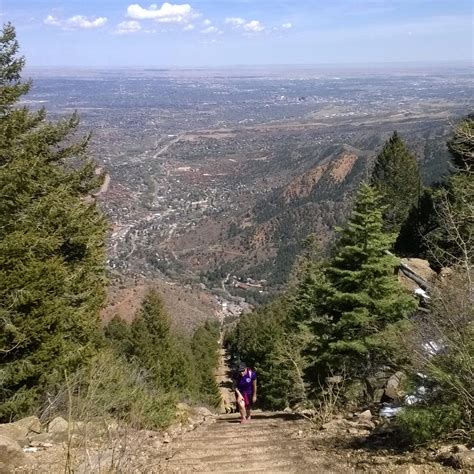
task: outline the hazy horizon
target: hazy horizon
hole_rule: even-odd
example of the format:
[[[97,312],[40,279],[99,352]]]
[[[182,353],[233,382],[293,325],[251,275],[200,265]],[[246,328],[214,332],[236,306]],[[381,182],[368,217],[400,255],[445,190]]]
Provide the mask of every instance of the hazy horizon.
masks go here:
[[[465,0],[333,0],[301,0],[296,3],[289,0],[190,0],[183,3],[166,2],[161,4],[136,3],[106,0],[41,0],[2,0],[1,21],[11,21],[16,28],[21,51],[31,66],[108,68],[131,67],[175,68],[227,67],[238,65],[321,65],[432,62],[473,62],[472,33],[472,2]]]

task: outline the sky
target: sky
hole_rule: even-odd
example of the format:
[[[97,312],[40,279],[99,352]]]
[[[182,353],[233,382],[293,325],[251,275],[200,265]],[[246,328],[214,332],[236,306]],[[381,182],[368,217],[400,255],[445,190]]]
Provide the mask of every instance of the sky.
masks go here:
[[[30,66],[111,67],[210,67],[239,65],[346,64],[409,62],[473,62],[473,2],[469,0],[190,0],[153,3],[115,0],[0,0],[0,17],[3,23],[10,21],[15,26],[22,53]]]

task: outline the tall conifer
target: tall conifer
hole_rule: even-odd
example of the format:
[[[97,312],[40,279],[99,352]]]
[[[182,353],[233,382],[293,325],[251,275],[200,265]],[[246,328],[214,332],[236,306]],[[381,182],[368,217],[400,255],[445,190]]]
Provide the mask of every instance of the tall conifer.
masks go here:
[[[453,170],[446,183],[434,196],[433,203],[435,217],[438,223],[437,228],[425,236],[430,245],[431,257],[435,266],[471,266],[474,259],[474,162],[474,116],[470,115],[456,125],[453,130],[453,135],[447,144],[452,156]]]
[[[408,150],[405,144],[396,131],[392,136],[385,144],[382,150],[376,159],[371,179],[371,183],[377,188],[382,195],[381,203],[385,206],[384,214],[385,228],[388,232],[398,233],[412,206],[416,204],[421,191],[421,180],[416,159],[414,155]]]
[[[47,122],[44,109],[34,112],[25,107],[18,107],[18,100],[29,90],[29,83],[20,81],[24,59],[17,57],[18,47],[14,28],[8,23],[0,35],[0,353],[0,418],[7,419],[26,412],[36,407],[46,389],[60,380],[65,371],[73,371],[95,352],[98,335],[98,312],[104,300],[105,242],[106,221],[88,194],[101,183],[101,176],[95,175],[95,166],[86,156],[88,137],[75,140],[74,135],[79,123],[76,114],[58,122]]]
[[[195,384],[195,372],[193,362],[193,355],[191,349],[184,340],[171,332],[171,320],[164,307],[163,301],[156,290],[150,290],[143,301],[142,306],[131,326],[131,355],[147,372],[151,383],[157,388],[168,390],[176,389],[182,394],[192,392]]]
[[[393,357],[382,336],[383,332],[393,324],[405,318],[416,306],[415,301],[403,292],[395,274],[397,259],[388,252],[393,242],[393,236],[383,231],[382,207],[380,207],[381,195],[372,187],[363,183],[358,193],[352,214],[345,228],[340,230],[341,237],[336,246],[334,256],[324,271],[325,279],[321,281],[317,292],[319,296],[315,309],[317,316],[314,331],[316,336],[314,351],[319,376],[333,370],[337,372],[344,369],[350,376],[356,377],[371,373],[382,364],[389,362]]]

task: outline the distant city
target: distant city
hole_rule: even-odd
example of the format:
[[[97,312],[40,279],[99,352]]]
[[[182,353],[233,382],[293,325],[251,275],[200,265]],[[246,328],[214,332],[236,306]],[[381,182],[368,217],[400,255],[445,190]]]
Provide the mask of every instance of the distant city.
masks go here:
[[[31,107],[45,106],[53,119],[78,111],[81,118],[81,131],[92,131],[91,155],[108,176],[97,195],[112,223],[109,242],[109,270],[114,275],[162,276],[214,286],[224,293],[241,294],[246,291],[264,293],[272,284],[271,269],[281,253],[280,240],[268,240],[269,252],[251,246],[269,223],[259,211],[266,202],[274,202],[278,192],[313,169],[341,156],[339,151],[367,157],[360,168],[334,180],[334,186],[325,182],[330,192],[314,191],[307,195],[320,210],[345,196],[352,187],[341,188],[344,181],[364,179],[367,167],[389,134],[397,129],[417,155],[426,183],[438,180],[447,170],[448,157],[444,146],[452,122],[472,111],[474,92],[471,69],[467,67],[419,66],[404,67],[393,65],[389,69],[352,67],[310,68],[240,68],[220,70],[173,70],[155,69],[133,70],[26,70],[35,82],[25,103]],[[332,224],[321,210],[320,230]],[[296,242],[296,235],[288,234],[288,242]],[[288,200],[281,206],[297,206]],[[312,219],[310,213],[301,219]],[[341,213],[348,209],[341,204]]]

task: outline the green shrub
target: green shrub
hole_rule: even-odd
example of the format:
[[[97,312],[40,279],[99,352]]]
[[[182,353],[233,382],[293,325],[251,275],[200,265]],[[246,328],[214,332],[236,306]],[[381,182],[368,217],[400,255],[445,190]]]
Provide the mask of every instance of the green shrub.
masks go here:
[[[144,372],[137,364],[127,362],[110,349],[105,349],[93,358],[88,364],[72,375],[66,375],[63,385],[49,403],[44,406],[42,415],[43,419],[49,419],[59,414],[65,416],[71,415],[72,420],[91,422],[89,421],[112,419],[118,422],[140,428],[156,429],[167,426],[173,419],[175,413],[176,399],[173,393],[163,391],[147,382]]]
[[[449,405],[443,405],[424,407],[409,407],[400,413],[397,419],[402,429],[406,434],[411,444],[422,444],[434,439],[439,439],[455,430],[461,424],[462,414],[460,407],[454,403]]]

